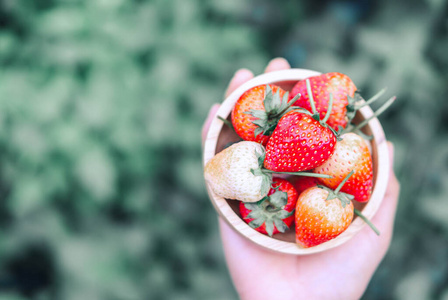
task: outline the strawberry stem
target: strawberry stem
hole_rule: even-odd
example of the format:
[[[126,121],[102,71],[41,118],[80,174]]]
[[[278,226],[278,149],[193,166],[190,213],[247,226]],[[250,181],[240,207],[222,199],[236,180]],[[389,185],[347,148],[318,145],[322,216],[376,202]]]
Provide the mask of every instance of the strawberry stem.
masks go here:
[[[364,126],[374,118],[378,117],[381,114],[389,107],[390,107],[395,100],[396,100],[396,96],[393,96],[376,111],[370,118],[366,119],[357,125],[351,130],[349,131],[354,132],[358,130]]]
[[[302,107],[298,106],[292,106],[288,109],[292,110],[296,110],[300,112],[301,113],[308,114],[306,115],[312,116],[312,112],[311,114],[309,111]]]
[[[235,131],[233,126],[231,122],[226,119],[222,118],[224,117],[218,116],[216,117],[220,120],[231,129],[234,131]]]
[[[329,103],[327,111],[325,116],[323,120],[322,121],[323,124],[325,124],[329,118],[331,114],[333,102],[333,95],[331,92],[329,95]]]
[[[307,91],[309,98],[310,103],[312,110],[313,115],[319,114],[318,113],[316,109],[315,104],[313,97],[311,88],[309,79],[306,79],[306,83]]]
[[[277,117],[281,116],[289,109],[295,106],[293,106],[293,105],[296,101],[301,96],[299,92],[297,95],[288,102],[287,101],[287,105],[286,108],[281,111],[276,115]]]
[[[343,186],[352,175],[353,175],[354,171],[353,169],[343,180],[334,191],[335,194],[339,194],[338,193]]]
[[[379,237],[380,233],[380,232],[373,223],[364,216],[358,209],[354,209],[355,214],[361,218]]]
[[[377,100],[385,93],[386,89],[387,88],[383,88],[376,94],[369,99],[364,102],[364,103],[360,105],[355,107],[355,110],[358,110],[365,106],[369,105],[376,101]]]
[[[321,174],[309,172],[282,172],[274,171],[267,169],[263,168],[262,171],[262,172],[266,173],[279,174],[291,175],[304,176],[310,177],[327,178],[332,178],[332,176],[325,174]]]

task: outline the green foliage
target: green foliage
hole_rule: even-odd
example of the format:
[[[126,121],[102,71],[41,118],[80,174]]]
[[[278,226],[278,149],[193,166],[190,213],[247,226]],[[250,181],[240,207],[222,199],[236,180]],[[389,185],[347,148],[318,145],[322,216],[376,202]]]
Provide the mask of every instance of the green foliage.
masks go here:
[[[195,298],[207,298],[220,293],[225,299],[235,297],[225,270],[219,239],[215,238],[216,226],[213,210],[206,197],[201,170],[200,149],[201,126],[211,104],[220,102],[227,82],[236,69],[243,66],[259,71],[268,60],[257,44],[257,34],[248,26],[241,26],[231,13],[237,10],[247,10],[249,4],[176,0],[142,1],[40,1],[34,2],[20,1],[1,2],[1,13],[5,23],[0,32],[0,171],[4,232],[0,240],[4,273],[0,274],[11,281],[24,279],[9,262],[16,259],[16,251],[27,248],[36,243],[41,244],[55,261],[53,280],[26,290],[25,284],[7,288],[8,295],[43,295],[43,299],[135,299],[172,298],[185,292]],[[204,286],[194,280],[211,282]]]
[[[338,71],[349,75],[366,98],[386,86],[388,95],[397,94],[397,102],[380,118],[388,137],[396,146],[396,166],[402,186],[402,193],[391,250],[369,286],[365,299],[409,299],[413,294],[426,299],[446,296],[448,211],[445,198],[448,180],[446,160],[448,107],[445,100],[448,76],[446,19],[448,14],[447,1],[336,1],[285,1],[119,0],[18,0],[0,2],[0,220],[0,299],[234,299],[236,295],[225,267],[214,209],[207,198],[203,184],[200,142],[201,126],[211,105],[222,100],[227,81],[238,68],[244,67],[260,73],[270,57],[285,56],[293,65],[325,72]]]

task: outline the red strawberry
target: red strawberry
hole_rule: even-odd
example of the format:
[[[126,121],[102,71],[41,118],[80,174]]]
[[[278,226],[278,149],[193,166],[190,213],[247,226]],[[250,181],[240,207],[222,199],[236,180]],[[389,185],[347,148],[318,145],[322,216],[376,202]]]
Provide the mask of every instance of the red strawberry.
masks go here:
[[[372,159],[368,146],[365,140],[357,134],[352,133],[348,133],[341,136],[342,140],[338,141],[333,155],[325,162],[322,165],[315,168],[314,172],[320,174],[326,174],[332,176],[332,178],[318,178],[321,183],[330,188],[336,188],[353,169],[354,173],[342,187],[341,191],[353,195],[355,200],[361,202],[367,202],[371,196],[373,182]]]
[[[297,172],[312,169],[324,163],[333,153],[336,143],[336,138],[332,131],[314,119],[308,114],[298,110],[294,110],[287,113],[281,118],[266,147],[266,154],[264,162],[264,167],[270,170],[280,172]]]
[[[346,230],[353,220],[354,212],[354,207],[352,202],[339,194],[332,193],[325,189],[316,186],[306,190],[298,197],[295,214],[296,243],[305,248],[315,246],[330,240],[336,237]]]
[[[319,184],[320,182],[315,177],[299,176],[292,176],[289,180],[292,184],[296,190],[299,195],[307,189],[311,187],[313,187]]]
[[[322,120],[326,114],[329,104],[330,92],[333,96],[333,106],[327,124],[337,131],[339,126],[346,127],[348,120],[346,107],[349,103],[348,95],[351,99],[355,96],[356,87],[350,78],[346,75],[334,72],[332,73],[327,73],[316,76],[309,77],[310,84],[316,107]],[[290,100],[298,94],[302,96],[293,104],[302,107],[310,111],[312,110],[308,93],[307,92],[306,80],[300,80],[293,88],[289,96]]]
[[[237,101],[231,113],[231,119],[233,127],[237,134],[244,140],[258,142],[265,145],[276,126],[282,114],[286,112],[289,107],[288,98],[289,93],[277,86],[271,84],[269,85],[262,85],[254,87],[245,92]],[[291,104],[294,102],[290,100]]]
[[[240,202],[240,213],[243,220],[256,230],[264,234],[272,235],[281,232],[285,232],[286,229],[290,227],[294,220],[294,216],[293,212],[295,208],[298,195],[297,192],[291,183],[284,179],[274,177],[272,187],[267,196],[258,202],[256,203],[248,203]]]

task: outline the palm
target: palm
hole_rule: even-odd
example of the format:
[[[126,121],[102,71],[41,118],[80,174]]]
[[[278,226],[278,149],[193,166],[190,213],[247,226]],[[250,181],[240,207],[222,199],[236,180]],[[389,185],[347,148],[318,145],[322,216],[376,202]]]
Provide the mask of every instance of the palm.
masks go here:
[[[393,225],[399,190],[399,185],[391,168],[391,179],[382,205],[372,220],[382,234],[378,237],[367,226],[351,240],[341,246],[321,253],[304,256],[295,256],[270,252],[243,238],[229,227],[221,218],[220,225],[225,255],[234,284],[239,294],[242,299],[295,299],[299,298],[310,299],[357,299],[361,297],[372,275],[388,249],[392,235]],[[228,94],[253,76],[249,71],[244,70],[236,74],[229,85]],[[273,61],[266,67],[266,72],[290,68],[286,61],[278,59]],[[204,126],[203,137],[210,123],[210,116],[214,114],[218,107],[214,106]],[[393,150],[390,144],[391,165],[393,161]]]

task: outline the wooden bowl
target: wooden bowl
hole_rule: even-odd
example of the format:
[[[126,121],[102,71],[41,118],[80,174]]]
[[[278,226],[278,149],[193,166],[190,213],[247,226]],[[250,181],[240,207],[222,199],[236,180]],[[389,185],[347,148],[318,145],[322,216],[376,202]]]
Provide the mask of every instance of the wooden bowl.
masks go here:
[[[322,244],[309,248],[303,248],[295,243],[295,233],[293,227],[283,233],[276,234],[272,237],[259,233],[242,220],[239,214],[239,201],[225,199],[215,194],[206,182],[208,193],[211,201],[220,216],[235,230],[244,237],[265,248],[280,253],[300,255],[315,253],[327,250],[343,244],[353,237],[366,225],[360,217],[355,217],[349,228],[336,238]],[[319,72],[303,69],[290,69],[263,74],[252,79],[238,88],[228,97],[224,101],[214,117],[206,137],[203,150],[203,162],[204,166],[214,155],[222,150],[227,143],[241,139],[218,119],[218,116],[230,119],[230,114],[235,103],[246,90],[259,85],[270,84],[275,84],[290,92],[296,81],[320,74]],[[384,132],[378,120],[374,118],[362,129],[365,133],[373,136],[371,143],[371,152],[373,160],[373,190],[370,200],[364,204],[354,201],[355,207],[361,211],[369,220],[373,217],[381,203],[384,196],[388,181],[389,169],[389,160],[387,144]],[[373,115],[372,109],[368,106],[364,106],[357,114],[354,121],[357,123]]]

